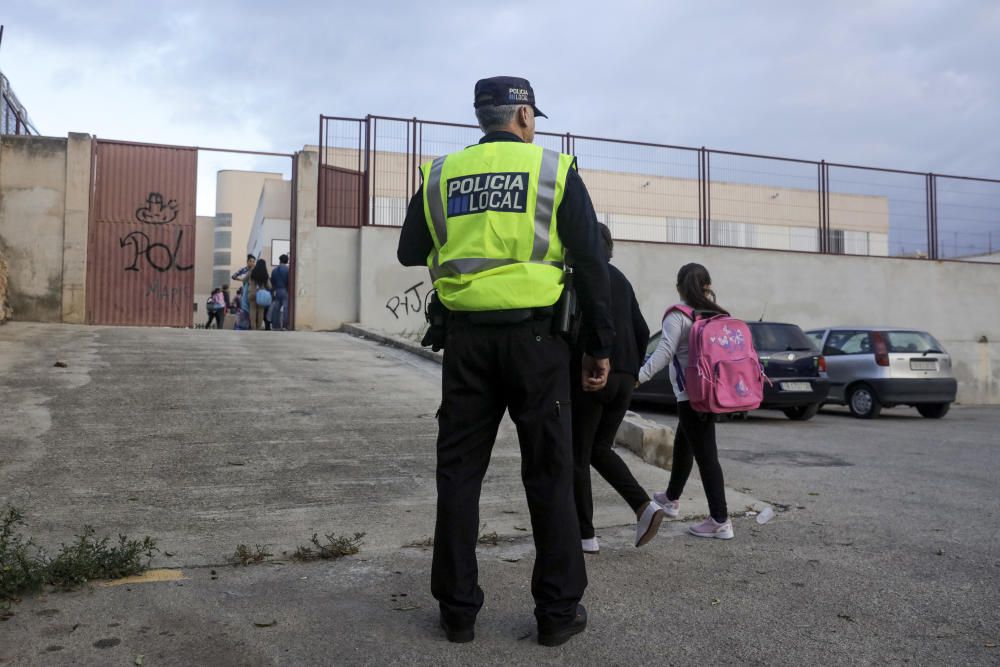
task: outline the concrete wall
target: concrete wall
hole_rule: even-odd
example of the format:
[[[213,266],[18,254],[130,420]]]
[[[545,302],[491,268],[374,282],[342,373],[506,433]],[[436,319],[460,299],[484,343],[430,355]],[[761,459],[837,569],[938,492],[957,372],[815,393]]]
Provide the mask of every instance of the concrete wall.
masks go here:
[[[50,322],[61,322],[63,317],[63,292],[64,230],[66,206],[67,139],[30,136],[2,136],[0,140],[0,249],[5,255],[8,266],[9,286],[9,302],[16,319]]]
[[[213,285],[213,255],[215,224],[215,216],[197,216],[195,229],[194,301],[195,313],[194,321],[196,325],[203,324],[207,318],[205,303],[214,288],[222,285]]]
[[[6,261],[2,249],[0,249],[0,325],[8,320],[12,313],[7,300],[8,290],[8,274]]]
[[[91,183],[92,140],[89,134],[69,133],[67,143],[63,245],[62,293],[62,322],[80,324],[86,321],[86,285],[89,218]]]
[[[296,244],[294,252],[296,291],[294,295],[295,328],[309,330],[330,330],[338,328],[344,323],[358,321],[360,313],[359,300],[360,266],[360,229],[321,228],[317,226],[318,152],[305,150],[297,154],[297,188],[295,192],[297,216]]]
[[[400,266],[396,259],[399,231],[393,228],[365,227],[361,231],[360,320],[364,324],[396,333],[414,334],[423,330],[425,323],[423,307],[426,297],[432,286],[427,269],[422,267],[408,268]]]
[[[926,329],[938,338],[952,355],[961,403],[1000,403],[1000,296],[995,289],[1000,282],[1000,265],[788,253],[627,242],[617,242],[613,263],[629,276],[651,330],[658,330],[664,307],[676,301],[675,281],[677,268],[691,260],[705,264],[711,272],[719,301],[740,318],[792,321],[805,329],[833,325],[890,325]],[[411,334],[423,328],[423,299],[431,283],[425,269],[400,268],[395,257],[398,229],[368,227],[361,230],[360,322],[391,332]]]

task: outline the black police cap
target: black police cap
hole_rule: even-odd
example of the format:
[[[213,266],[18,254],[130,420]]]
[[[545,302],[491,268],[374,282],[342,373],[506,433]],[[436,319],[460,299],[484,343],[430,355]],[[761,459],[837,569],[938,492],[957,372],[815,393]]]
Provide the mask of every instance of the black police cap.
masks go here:
[[[479,80],[476,84],[474,107],[512,105],[528,105],[532,106],[535,116],[546,118],[548,117],[536,107],[534,93],[529,81],[523,78],[506,76],[499,76]]]

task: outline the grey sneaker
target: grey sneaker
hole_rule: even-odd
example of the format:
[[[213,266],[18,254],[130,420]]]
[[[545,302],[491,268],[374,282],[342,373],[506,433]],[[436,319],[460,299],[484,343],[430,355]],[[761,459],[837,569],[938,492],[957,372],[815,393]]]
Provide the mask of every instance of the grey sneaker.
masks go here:
[[[679,500],[672,501],[668,500],[665,492],[655,492],[652,499],[662,508],[667,517],[676,518],[679,514]]]
[[[732,539],[734,535],[732,524],[729,519],[722,523],[717,523],[713,518],[709,518],[699,524],[694,524],[689,527],[689,531],[693,536],[722,539]]]

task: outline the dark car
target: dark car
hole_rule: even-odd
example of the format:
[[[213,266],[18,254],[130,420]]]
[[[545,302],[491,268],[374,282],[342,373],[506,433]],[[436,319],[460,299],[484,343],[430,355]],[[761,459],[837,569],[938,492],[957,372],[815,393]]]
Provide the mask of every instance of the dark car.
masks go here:
[[[811,341],[797,325],[773,322],[749,322],[755,347],[770,383],[765,383],[763,401],[760,408],[781,410],[792,420],[807,420],[814,416],[827,396],[830,382],[820,374],[825,370],[824,360]],[[676,402],[669,379],[668,371],[665,367],[649,381],[637,388],[633,394],[633,400],[673,406]],[[659,342],[661,333],[657,332],[651,338],[646,351],[647,358],[652,354]]]

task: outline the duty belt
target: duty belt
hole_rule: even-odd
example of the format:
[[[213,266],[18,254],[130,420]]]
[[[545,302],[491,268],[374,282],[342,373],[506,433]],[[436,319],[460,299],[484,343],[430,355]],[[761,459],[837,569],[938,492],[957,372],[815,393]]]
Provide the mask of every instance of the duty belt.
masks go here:
[[[554,313],[553,306],[536,308],[481,311],[451,311],[450,315],[454,320],[466,322],[476,325],[509,325],[535,319],[539,320],[552,317]]]

